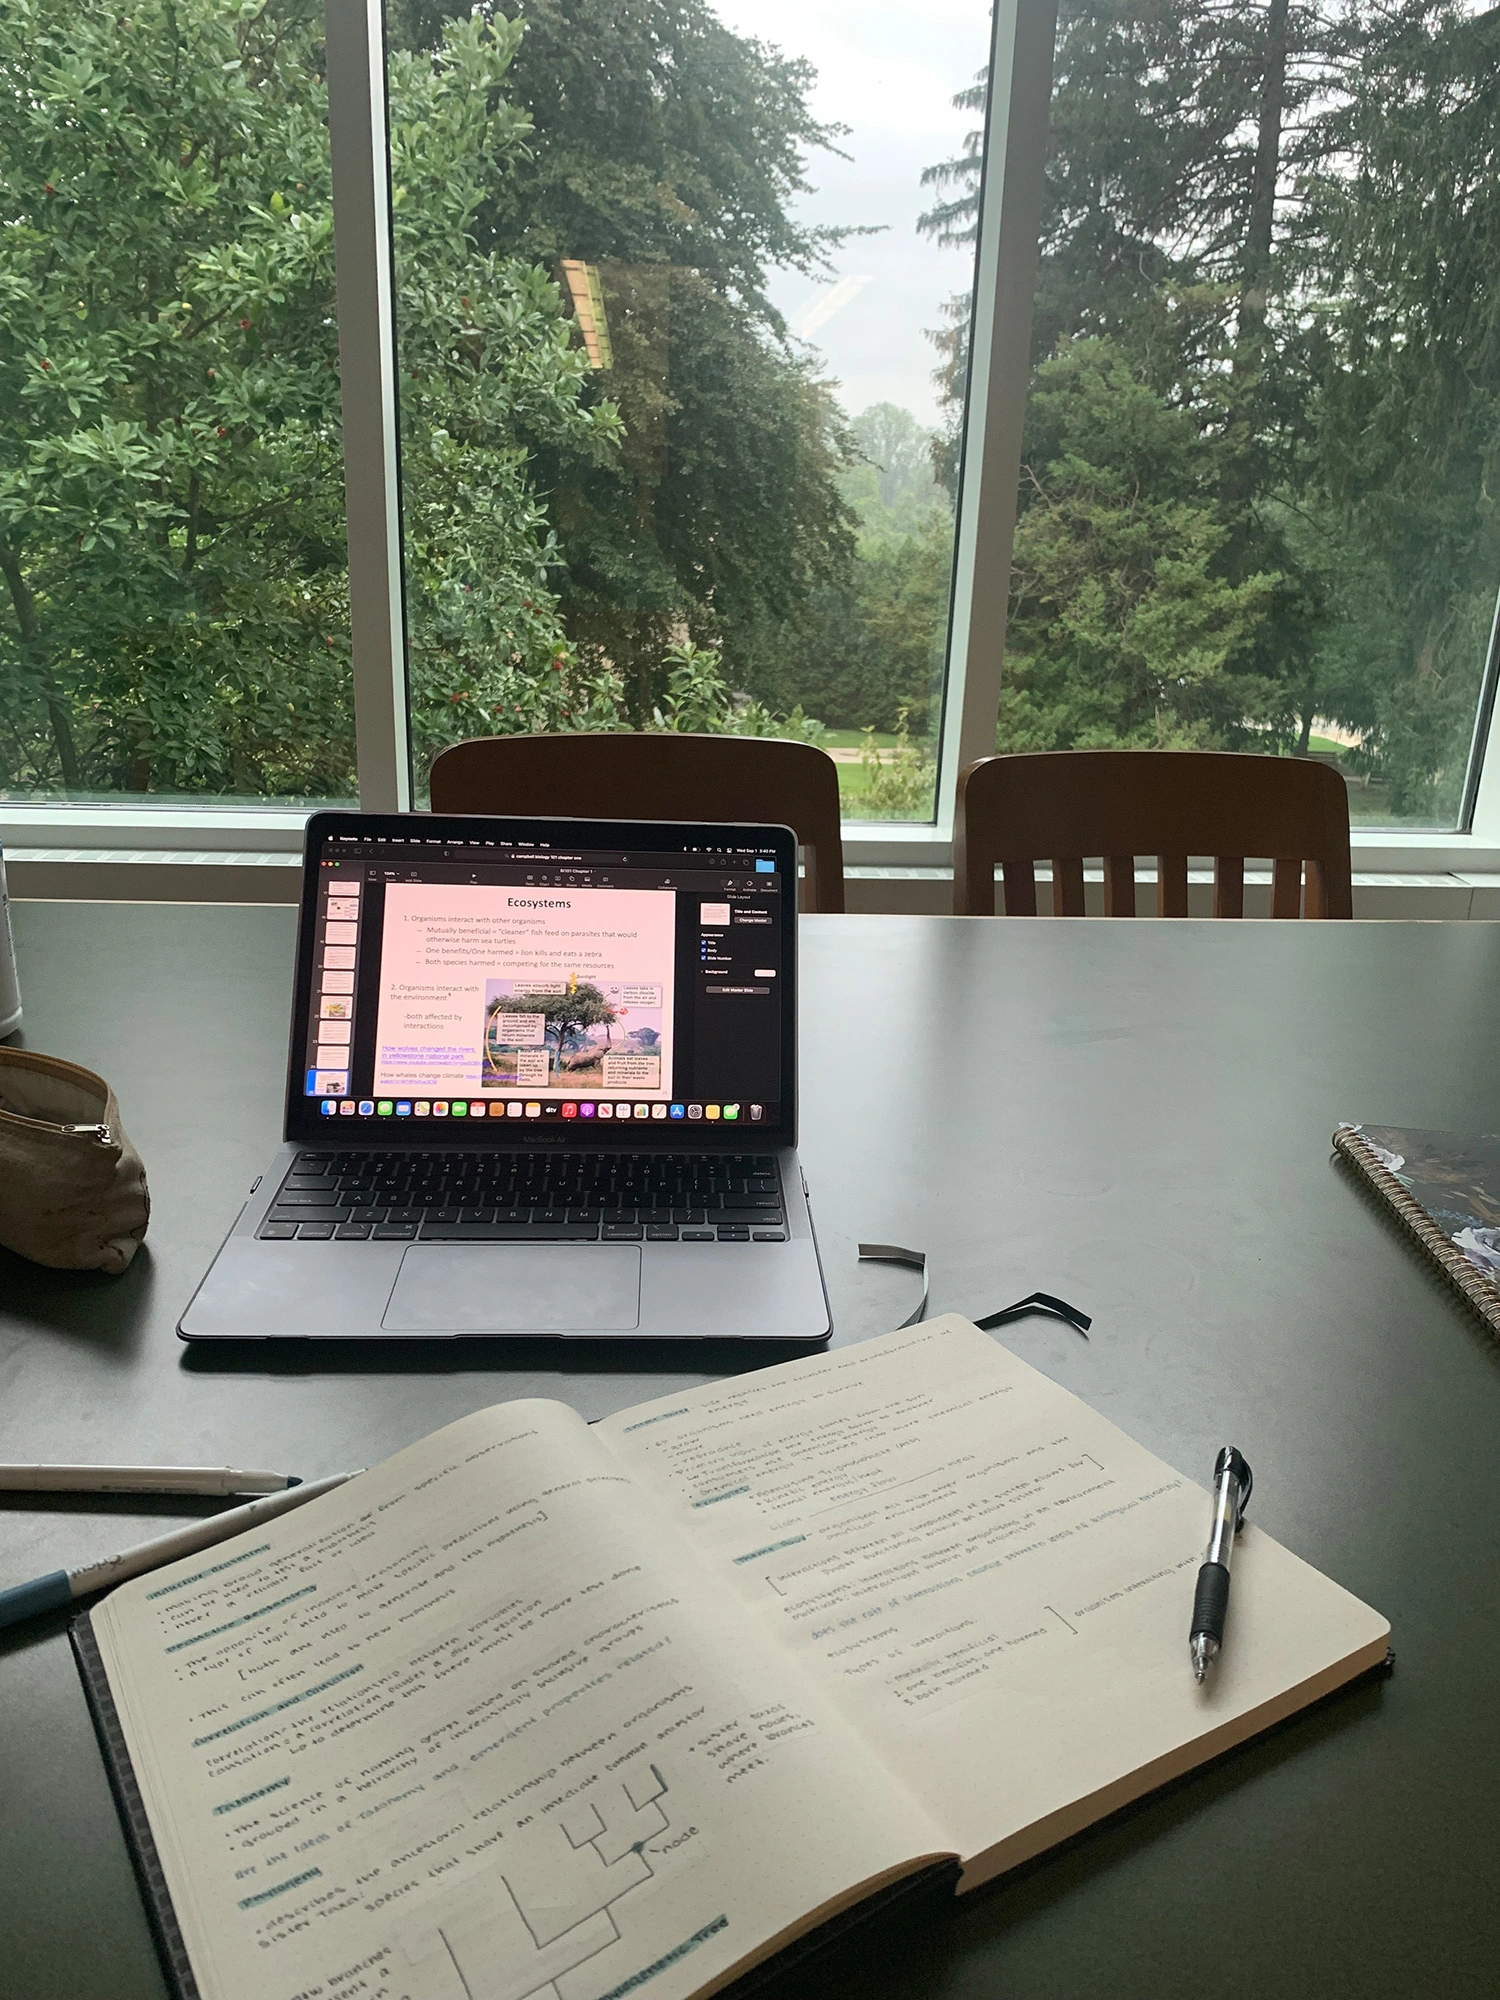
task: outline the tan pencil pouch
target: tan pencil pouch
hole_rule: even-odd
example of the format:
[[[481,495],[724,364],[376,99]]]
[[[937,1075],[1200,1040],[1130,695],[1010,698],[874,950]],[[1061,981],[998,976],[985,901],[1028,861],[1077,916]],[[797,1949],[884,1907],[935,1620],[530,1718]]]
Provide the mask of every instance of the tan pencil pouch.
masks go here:
[[[0,1047],[0,1244],[37,1263],[56,1268],[95,1269],[116,1275],[127,1268],[148,1225],[149,1197],[143,1162],[122,1129],[116,1096],[102,1077],[78,1065],[34,1052]]]

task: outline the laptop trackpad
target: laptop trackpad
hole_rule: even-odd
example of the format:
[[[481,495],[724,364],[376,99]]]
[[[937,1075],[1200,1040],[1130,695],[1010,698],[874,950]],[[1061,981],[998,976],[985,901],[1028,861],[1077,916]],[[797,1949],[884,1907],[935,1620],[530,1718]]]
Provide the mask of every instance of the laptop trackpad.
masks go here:
[[[459,1245],[415,1246],[407,1250],[382,1321],[384,1331],[400,1333],[574,1333],[631,1331],[639,1324],[640,1250],[631,1245]]]

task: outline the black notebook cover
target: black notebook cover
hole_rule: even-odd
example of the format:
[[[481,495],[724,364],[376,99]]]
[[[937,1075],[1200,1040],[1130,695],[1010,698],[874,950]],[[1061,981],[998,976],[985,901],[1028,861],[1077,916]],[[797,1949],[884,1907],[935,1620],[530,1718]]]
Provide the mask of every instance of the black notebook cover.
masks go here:
[[[89,1616],[86,1612],[71,1622],[69,1632],[112,1789],[167,1980],[178,2000],[201,2000],[178,1923]]]
[[[139,1789],[89,1615],[85,1612],[71,1622],[69,1631],[104,1760],[167,1981],[178,2000],[201,2000]],[[938,1901],[951,1902],[960,1875],[957,1860],[939,1862],[880,1891],[811,1932],[721,1990],[724,2000],[773,2000],[778,1986],[791,1971],[803,1971],[849,1936],[899,1908]]]

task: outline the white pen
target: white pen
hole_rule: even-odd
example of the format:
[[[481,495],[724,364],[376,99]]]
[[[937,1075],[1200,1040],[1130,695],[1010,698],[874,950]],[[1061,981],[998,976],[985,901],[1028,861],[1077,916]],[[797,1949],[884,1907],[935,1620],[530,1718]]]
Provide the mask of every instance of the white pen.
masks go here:
[[[56,1571],[0,1592],[0,1629],[222,1542],[336,1488],[358,1474],[348,1473],[298,1485],[192,1523],[98,1563],[71,1571]]]
[[[267,1494],[299,1485],[297,1475],[220,1467],[90,1465],[82,1464],[0,1464],[0,1492],[89,1492],[223,1496],[239,1494]]]

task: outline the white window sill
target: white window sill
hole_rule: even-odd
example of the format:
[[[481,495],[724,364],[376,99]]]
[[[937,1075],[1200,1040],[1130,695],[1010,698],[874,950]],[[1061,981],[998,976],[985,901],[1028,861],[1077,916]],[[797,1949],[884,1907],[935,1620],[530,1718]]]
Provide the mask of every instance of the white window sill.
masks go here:
[[[69,855],[92,863],[142,859],[154,853],[181,865],[187,855],[237,866],[257,865],[276,855],[300,855],[308,808],[154,805],[133,801],[119,805],[27,804],[0,802],[0,845],[18,860],[46,855],[50,861]],[[1351,836],[1355,869],[1360,873],[1492,875],[1500,872],[1500,844],[1456,833],[1356,828]],[[848,821],[843,830],[846,869],[950,869],[952,836],[944,826]]]
[[[152,805],[137,801],[119,805],[81,805],[69,802],[31,805],[0,801],[0,843],[8,854],[14,850],[82,850],[99,857],[120,850],[136,853],[165,850],[204,852],[287,853],[300,856],[305,822],[311,809]]]
[[[10,894],[19,900],[44,899],[292,905],[298,900],[301,877],[299,845],[285,846],[56,845],[27,842],[6,847]],[[1424,866],[1415,854],[1409,867],[1355,867],[1354,912],[1357,919],[1500,920],[1500,854],[1492,867],[1454,869]],[[852,913],[948,914],[952,907],[952,873],[941,845],[932,839],[922,860],[864,858],[879,847],[846,843],[847,904]],[[1271,870],[1249,867],[1245,873],[1247,917],[1269,915]],[[1211,913],[1212,868],[1196,867],[1189,872],[1190,911],[1195,916]],[[1137,866],[1138,908],[1147,912],[1154,903],[1155,868]],[[1102,869],[1085,870],[1089,913],[1102,913]],[[1041,908],[1047,909],[1050,870],[1037,869]],[[1380,860],[1389,862],[1391,848],[1378,849]]]

